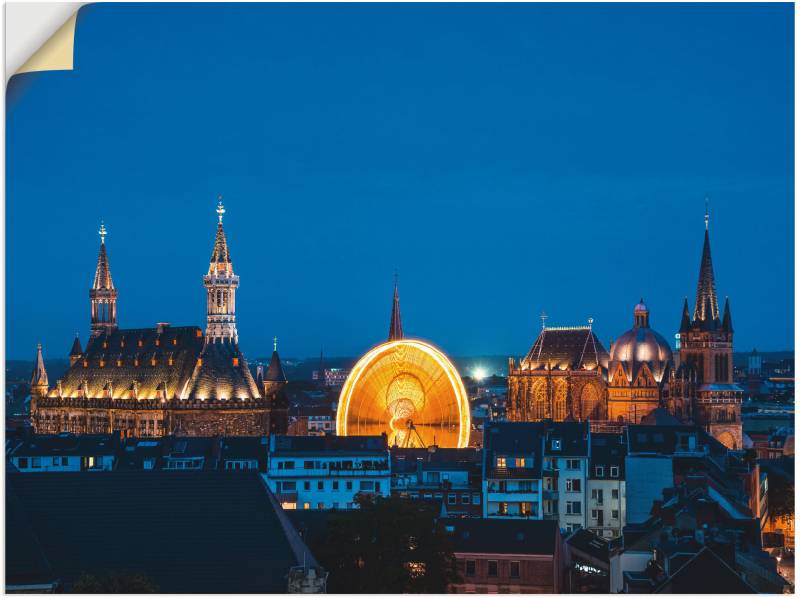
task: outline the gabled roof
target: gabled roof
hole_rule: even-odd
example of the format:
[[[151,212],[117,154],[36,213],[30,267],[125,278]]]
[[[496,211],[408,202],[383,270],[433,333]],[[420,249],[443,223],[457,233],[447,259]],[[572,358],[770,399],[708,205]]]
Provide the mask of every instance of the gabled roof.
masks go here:
[[[301,564],[295,556],[296,538],[291,542],[265,486],[257,472],[128,471],[120,472],[49,473],[45,475],[13,474],[7,475],[6,496],[17,494],[54,572],[63,581],[66,591],[82,572],[102,574],[108,571],[123,571],[145,574],[153,579],[162,593],[286,593],[289,568]],[[20,530],[7,532],[7,545],[16,546]],[[7,575],[14,575],[15,571],[7,569]]]
[[[561,456],[565,457],[574,456],[588,456],[589,452],[589,433],[590,429],[588,421],[582,422],[553,422],[545,419],[546,431],[547,435],[544,450],[545,455],[554,457]],[[558,449],[554,448],[553,440],[558,440]]]
[[[459,553],[518,554],[553,556],[557,549],[557,542],[560,538],[557,521],[548,520],[520,520],[465,518],[440,518],[440,523],[451,537],[454,552]]]
[[[530,350],[521,363],[522,369],[595,369],[599,367],[607,368],[610,355],[589,326],[569,328],[543,328]]]
[[[704,546],[699,552],[654,590],[655,593],[718,594],[741,594],[758,593],[750,585],[741,578],[739,574],[709,548]]]

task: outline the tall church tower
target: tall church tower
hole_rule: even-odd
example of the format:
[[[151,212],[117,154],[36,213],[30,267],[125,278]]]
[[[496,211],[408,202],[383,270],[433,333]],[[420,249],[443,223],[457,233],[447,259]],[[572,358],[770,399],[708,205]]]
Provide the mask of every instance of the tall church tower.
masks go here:
[[[229,342],[238,344],[238,336],[235,321],[235,294],[239,284],[239,277],[234,272],[223,227],[224,206],[220,197],[217,209],[218,219],[218,226],[209,268],[208,274],[204,276],[204,285],[207,291],[207,316],[206,343]]]
[[[93,285],[89,293],[91,302],[91,336],[97,336],[107,331],[111,332],[117,328],[117,291],[114,287],[104,241],[107,231],[102,222],[99,232],[101,243]]]
[[[390,341],[401,340],[404,338],[400,310],[397,275],[395,276],[394,292],[392,310],[390,320],[390,324],[388,340]]]
[[[721,320],[717,296],[711,254],[709,235],[709,216],[706,210],[705,221],[705,235],[693,316],[689,316],[688,301],[684,304],[679,335],[680,346],[679,353],[680,364],[690,370],[695,383],[692,411],[695,422],[703,427],[718,440],[730,448],[740,449],[742,445],[741,412],[742,390],[733,382],[733,330],[729,302],[727,298]]]

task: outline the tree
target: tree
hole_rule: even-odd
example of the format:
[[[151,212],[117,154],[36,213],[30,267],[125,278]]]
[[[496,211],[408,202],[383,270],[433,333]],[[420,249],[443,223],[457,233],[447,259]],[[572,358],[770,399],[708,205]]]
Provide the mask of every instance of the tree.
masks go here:
[[[98,593],[159,593],[159,588],[156,582],[145,574],[125,572],[111,572],[99,575],[83,572],[72,585],[70,593],[83,593],[87,594]]]
[[[445,593],[449,584],[459,580],[450,539],[438,523],[433,505],[394,497],[388,498],[359,495],[356,500],[359,506],[357,510],[332,513],[327,522],[326,530],[315,539],[310,539],[310,548],[320,563],[328,572],[328,591],[332,593]]]

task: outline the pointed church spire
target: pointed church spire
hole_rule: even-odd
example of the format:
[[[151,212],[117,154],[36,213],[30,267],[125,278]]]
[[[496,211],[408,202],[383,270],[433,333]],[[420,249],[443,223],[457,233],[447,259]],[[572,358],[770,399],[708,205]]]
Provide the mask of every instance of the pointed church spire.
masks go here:
[[[42,388],[47,389],[48,385],[48,378],[42,354],[42,347],[41,343],[37,343],[37,354],[32,373],[30,385],[32,390]]]
[[[105,238],[109,232],[102,221],[99,233],[101,240],[101,246],[99,252],[93,284],[90,290],[91,310],[91,330],[93,337],[107,330],[114,330],[117,326],[116,315],[116,307],[117,291],[114,286],[111,275],[109,262],[106,250]]]
[[[705,222],[706,226],[699,278],[698,281],[694,314],[694,320],[707,321],[717,321],[719,318],[719,310],[716,292],[710,245],[708,226],[708,212],[706,208]]]
[[[691,322],[689,309],[688,304],[688,298],[685,298],[684,303],[681,321],[679,332],[688,332]]]
[[[70,357],[82,355],[82,349],[80,341],[79,334],[76,332],[76,336],[69,354]]]
[[[732,325],[732,320],[730,310],[729,299],[726,297],[724,309],[723,321],[722,323],[723,329],[730,333],[734,332]]]
[[[397,274],[395,274],[394,294],[389,333],[389,341],[401,340],[404,338],[400,310]]]

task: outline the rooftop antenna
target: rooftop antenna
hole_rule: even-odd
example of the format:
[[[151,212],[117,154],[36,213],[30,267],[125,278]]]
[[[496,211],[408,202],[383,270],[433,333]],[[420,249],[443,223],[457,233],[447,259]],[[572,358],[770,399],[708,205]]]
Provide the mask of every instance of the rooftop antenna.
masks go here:
[[[546,325],[546,321],[548,318],[548,317],[544,310],[543,310],[540,315],[540,318],[542,322],[542,329],[545,329]]]

